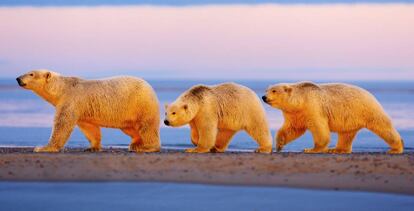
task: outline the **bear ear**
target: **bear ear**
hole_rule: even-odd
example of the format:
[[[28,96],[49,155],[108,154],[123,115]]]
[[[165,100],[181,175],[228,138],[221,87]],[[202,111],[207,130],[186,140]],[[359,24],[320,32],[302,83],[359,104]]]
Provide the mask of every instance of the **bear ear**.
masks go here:
[[[47,72],[46,71],[45,76],[47,82],[51,79],[52,75],[51,72]]]
[[[284,89],[285,92],[287,93],[291,93],[292,89],[293,88],[289,86],[285,86]]]
[[[186,110],[188,109],[188,105],[186,104],[182,106],[184,107],[183,108]]]

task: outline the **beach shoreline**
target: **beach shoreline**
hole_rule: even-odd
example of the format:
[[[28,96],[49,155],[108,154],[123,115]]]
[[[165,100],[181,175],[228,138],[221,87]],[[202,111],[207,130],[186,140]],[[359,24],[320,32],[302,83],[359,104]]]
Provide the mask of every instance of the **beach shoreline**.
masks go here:
[[[127,152],[125,148],[105,148],[103,152],[95,153],[84,152],[79,148],[69,148],[60,153],[53,154],[43,153],[33,153],[31,147],[0,147],[0,181],[130,181],[193,183],[227,185],[238,185],[303,188],[337,190],[349,190],[396,193],[414,195],[414,153],[410,152],[399,155],[388,155],[384,153],[355,153],[348,155],[309,154],[285,152],[268,155],[248,152],[236,152],[197,154],[184,153],[181,151],[164,149],[158,153],[146,153],[140,154]]]

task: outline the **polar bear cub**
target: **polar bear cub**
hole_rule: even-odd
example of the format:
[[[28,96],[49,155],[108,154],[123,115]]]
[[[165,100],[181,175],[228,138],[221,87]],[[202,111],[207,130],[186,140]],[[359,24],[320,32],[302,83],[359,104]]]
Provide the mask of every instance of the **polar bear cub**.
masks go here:
[[[259,145],[255,152],[270,153],[272,150],[272,139],[264,109],[260,100],[254,92],[245,86],[233,83],[224,83],[214,86],[198,85],[191,88],[182,94],[170,105],[166,105],[166,118],[164,124],[175,127],[189,124],[191,128],[191,141],[197,147],[185,150],[188,152],[203,153],[210,152],[224,152],[227,148],[233,135],[240,130],[245,130]]]

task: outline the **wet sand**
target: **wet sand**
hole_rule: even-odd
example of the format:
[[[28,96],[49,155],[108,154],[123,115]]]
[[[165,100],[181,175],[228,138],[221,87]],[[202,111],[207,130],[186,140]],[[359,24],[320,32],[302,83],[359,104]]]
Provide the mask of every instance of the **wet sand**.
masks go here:
[[[5,181],[143,181],[197,183],[235,185],[251,185],[308,188],[340,190],[354,190],[414,194],[414,153],[410,152],[402,155],[388,155],[384,153],[354,153],[350,155],[341,155],[290,153],[275,153],[271,155],[258,154],[247,152],[229,152],[218,154],[191,154],[173,150],[164,150],[159,153],[149,153],[139,154],[127,152],[126,149],[106,149],[102,152],[96,153],[84,152],[80,149],[67,149],[61,153],[53,154],[32,152],[33,148],[4,148],[0,149],[0,180]]]

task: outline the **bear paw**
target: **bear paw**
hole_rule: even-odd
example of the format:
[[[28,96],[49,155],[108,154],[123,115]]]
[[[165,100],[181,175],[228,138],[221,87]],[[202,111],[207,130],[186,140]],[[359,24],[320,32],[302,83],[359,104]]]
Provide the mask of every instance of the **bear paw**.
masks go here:
[[[403,150],[401,149],[391,149],[387,151],[387,154],[402,154],[403,152]]]
[[[133,152],[157,152],[161,151],[160,147],[145,147],[139,144],[130,144],[128,150],[128,151]]]
[[[277,145],[276,150],[278,152],[282,151],[284,146],[285,145]]]
[[[258,153],[263,153],[268,154],[272,153],[272,148],[258,148],[253,152]]]
[[[328,149],[327,153],[336,154],[349,154],[353,151],[345,149],[329,148],[331,149]]]
[[[34,152],[45,152],[52,153],[56,153],[60,151],[59,149],[48,146],[43,146],[45,147],[36,147],[34,148]]]
[[[185,150],[185,152],[190,153],[206,153],[210,152],[210,149],[206,149],[195,147],[197,148],[190,148]]]
[[[224,153],[226,149],[215,147],[211,149],[210,152],[215,153]]]
[[[312,154],[321,153],[327,153],[328,151],[328,149],[322,149],[308,148],[309,149],[304,149],[304,153]]]
[[[145,147],[141,145],[134,143],[132,145],[131,143],[128,150],[131,152],[139,152],[137,153],[144,152],[158,152],[160,151],[160,147],[155,147],[149,148],[151,147]]]
[[[98,152],[102,151],[100,147],[92,147],[85,149],[84,152]]]

